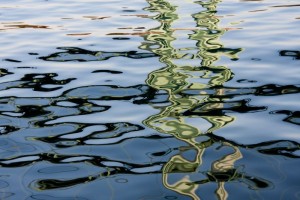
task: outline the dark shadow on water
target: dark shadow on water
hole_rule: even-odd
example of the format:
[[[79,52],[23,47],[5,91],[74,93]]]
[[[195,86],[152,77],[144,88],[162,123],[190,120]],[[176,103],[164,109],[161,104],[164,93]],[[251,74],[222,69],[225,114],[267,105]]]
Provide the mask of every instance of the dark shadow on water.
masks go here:
[[[58,47],[57,49],[65,50],[65,52],[60,52],[54,53],[48,56],[42,57],[39,58],[46,61],[64,62],[73,61],[83,62],[98,61],[100,61],[107,60],[114,57],[126,57],[134,59],[140,59],[147,58],[156,57],[157,55],[153,53],[140,53],[136,51],[120,52],[114,52],[96,51],[92,51],[79,48],[75,47]]]
[[[300,58],[300,51],[290,50],[281,50],[279,53],[280,56],[285,56],[292,57],[297,60],[299,60]]]

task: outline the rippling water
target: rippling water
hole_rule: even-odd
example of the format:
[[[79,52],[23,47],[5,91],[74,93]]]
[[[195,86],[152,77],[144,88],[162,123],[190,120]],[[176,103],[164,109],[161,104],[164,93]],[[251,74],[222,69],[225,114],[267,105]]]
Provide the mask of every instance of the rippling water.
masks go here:
[[[203,1],[181,0],[132,0],[128,1],[106,0],[17,0],[13,1],[3,0],[0,6],[0,146],[0,199],[64,200],[77,199],[139,199],[143,200],[166,199],[300,199],[299,165],[300,161],[300,103],[299,48],[300,16],[298,0],[209,0]]]

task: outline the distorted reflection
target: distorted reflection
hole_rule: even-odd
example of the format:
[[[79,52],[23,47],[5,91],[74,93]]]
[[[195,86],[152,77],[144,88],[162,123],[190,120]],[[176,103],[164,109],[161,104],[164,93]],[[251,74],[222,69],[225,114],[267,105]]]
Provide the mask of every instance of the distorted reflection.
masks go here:
[[[255,112],[267,109],[263,106],[249,106],[249,100],[231,101],[231,97],[226,95],[228,89],[222,85],[230,80],[234,75],[232,71],[225,66],[217,66],[213,64],[222,56],[227,56],[233,61],[238,59],[238,53],[242,51],[242,48],[232,48],[224,47],[219,40],[226,30],[218,27],[220,19],[216,16],[218,0],[201,1],[193,3],[191,6],[199,6],[199,10],[204,9],[202,11],[191,15],[195,22],[197,28],[191,30],[193,34],[189,34],[189,40],[196,40],[196,46],[177,49],[173,47],[172,42],[178,40],[173,35],[176,30],[172,28],[172,24],[181,17],[176,12],[177,7],[171,2],[164,0],[147,1],[151,5],[146,9],[152,12],[158,12],[154,19],[160,22],[160,26],[148,32],[158,32],[161,34],[150,34],[145,36],[145,40],[149,42],[141,46],[142,49],[150,50],[156,54],[160,55],[160,61],[165,64],[164,68],[151,72],[148,77],[147,82],[148,84],[158,90],[163,90],[167,91],[171,105],[160,108],[160,113],[152,116],[143,121],[146,125],[160,132],[169,134],[189,144],[190,148],[184,150],[179,154],[172,157],[163,167],[163,182],[166,187],[179,193],[189,196],[194,199],[200,199],[201,194],[197,194],[197,189],[202,185],[209,182],[216,182],[216,188],[215,193],[219,199],[227,199],[228,195],[225,188],[225,182],[238,180],[245,183],[251,188],[264,188],[270,185],[267,181],[244,174],[235,166],[235,162],[243,158],[239,148],[225,141],[220,144],[230,148],[234,151],[230,154],[226,154],[221,158],[216,160],[212,163],[211,171],[204,172],[206,179],[193,181],[192,173],[198,173],[203,162],[204,151],[215,143],[213,140],[199,142],[197,139],[200,135],[212,133],[216,130],[221,128],[234,121],[235,118],[227,114],[227,112]],[[197,152],[192,160],[184,157],[184,151],[193,150]],[[206,131],[201,128],[201,118],[209,122],[210,126]],[[200,65],[189,65],[189,60],[199,60]],[[184,95],[188,92],[192,92],[192,95]],[[160,46],[152,49],[152,45]],[[235,92],[235,88],[230,91]],[[182,173],[182,177],[177,175]]]

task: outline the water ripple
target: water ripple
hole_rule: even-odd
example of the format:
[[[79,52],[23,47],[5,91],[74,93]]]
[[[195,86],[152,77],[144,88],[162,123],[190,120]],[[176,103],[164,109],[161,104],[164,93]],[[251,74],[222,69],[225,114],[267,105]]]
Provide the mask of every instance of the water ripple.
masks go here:
[[[268,0],[254,0],[228,1],[210,0],[206,1],[132,0],[127,2],[90,0],[86,1],[23,1],[17,0],[13,2],[4,0],[1,5],[0,31],[2,35],[0,63],[0,198],[37,200],[48,199],[144,199],[237,199],[246,198],[299,199],[298,169],[300,156],[300,139],[299,135],[300,113],[298,102],[300,92],[298,63],[300,56],[296,40],[299,26],[298,1],[292,0],[287,3]]]

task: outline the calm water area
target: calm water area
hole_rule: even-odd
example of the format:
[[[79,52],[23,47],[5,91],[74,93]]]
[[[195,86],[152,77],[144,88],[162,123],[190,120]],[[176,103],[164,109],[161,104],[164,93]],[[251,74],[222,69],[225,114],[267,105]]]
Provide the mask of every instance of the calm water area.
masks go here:
[[[200,200],[247,200],[300,200],[300,5],[298,0],[128,0],[0,0],[0,199],[53,200]]]

